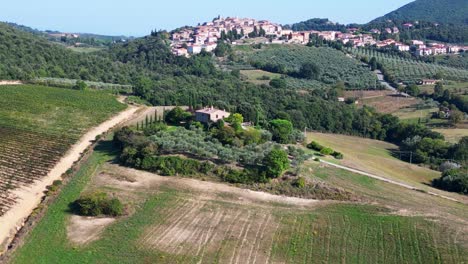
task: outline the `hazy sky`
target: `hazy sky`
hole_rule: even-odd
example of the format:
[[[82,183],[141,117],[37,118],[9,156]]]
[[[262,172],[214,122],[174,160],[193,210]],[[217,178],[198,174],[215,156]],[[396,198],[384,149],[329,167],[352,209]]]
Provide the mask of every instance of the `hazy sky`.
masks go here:
[[[363,23],[385,14],[413,0],[284,0],[280,1],[268,0],[235,0],[231,1],[185,0],[79,0],[72,1],[62,0],[17,0],[11,1],[3,0],[0,6],[0,21],[14,22],[42,30],[49,29],[67,32],[83,32],[114,35],[127,35],[140,36],[148,34],[153,29],[172,29],[185,25],[192,25],[210,20],[217,15],[247,17],[259,19],[266,19],[283,24],[297,22],[316,17],[329,18],[333,21],[343,23]]]

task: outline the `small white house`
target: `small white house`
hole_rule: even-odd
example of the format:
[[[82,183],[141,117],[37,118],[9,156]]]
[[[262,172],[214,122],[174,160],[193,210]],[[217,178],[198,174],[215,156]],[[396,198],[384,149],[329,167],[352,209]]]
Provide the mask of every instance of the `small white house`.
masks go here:
[[[188,46],[188,50],[189,54],[197,54],[201,53],[202,49],[202,46],[197,44],[192,44],[194,45]]]

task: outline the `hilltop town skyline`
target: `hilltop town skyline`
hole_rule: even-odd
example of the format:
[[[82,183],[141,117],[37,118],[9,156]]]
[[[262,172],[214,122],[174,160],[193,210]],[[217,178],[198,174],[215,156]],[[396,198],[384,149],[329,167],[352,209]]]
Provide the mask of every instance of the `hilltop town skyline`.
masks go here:
[[[25,0],[3,3],[0,21],[13,22],[42,30],[57,30],[63,32],[93,33],[107,35],[145,36],[153,29],[171,30],[184,25],[195,25],[199,21],[206,21],[219,14],[225,16],[251,17],[259,20],[264,19],[283,24],[294,23],[316,17],[327,18],[335,22],[346,24],[353,23],[366,23],[377,16],[382,15],[412,1],[409,0],[383,1],[358,0],[353,2],[331,1],[319,3],[299,0],[290,1],[287,5],[271,5],[266,1],[256,1],[252,3],[245,0],[238,1],[235,5],[224,3],[214,5],[206,0],[194,2],[186,1],[179,1],[175,10],[172,3],[164,3],[141,0],[131,2],[117,1],[106,1],[93,2],[85,0],[78,5],[71,6],[57,0],[51,0],[29,3]],[[109,5],[113,7],[113,12],[108,12]],[[54,12],[47,12],[50,8]],[[19,14],[18,10],[23,10]]]

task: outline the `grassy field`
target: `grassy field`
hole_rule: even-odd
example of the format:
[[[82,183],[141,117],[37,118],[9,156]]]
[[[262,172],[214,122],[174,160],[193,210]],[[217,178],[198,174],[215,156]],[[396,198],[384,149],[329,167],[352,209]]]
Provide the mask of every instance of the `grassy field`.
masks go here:
[[[101,51],[107,48],[91,47],[77,47],[71,46],[73,47],[68,47],[70,50],[81,53],[91,53]]]
[[[440,133],[445,136],[446,141],[450,142],[451,143],[458,143],[461,138],[464,137],[468,136],[468,128],[449,128],[447,129],[435,129],[433,130]]]
[[[102,122],[126,107],[117,101],[115,97],[104,92],[90,91],[76,91],[66,89],[27,85],[20,86],[0,86],[0,132],[1,136],[0,147],[0,216],[4,214],[16,200],[12,192],[16,188],[33,183],[36,180],[47,175],[50,170],[73,143],[88,129]]]
[[[56,202],[49,207],[45,216],[26,239],[24,246],[15,252],[11,263],[319,263],[461,263],[467,260],[465,236],[446,226],[419,216],[402,216],[382,207],[350,203],[316,202],[285,204],[281,198],[275,202],[265,200],[265,196],[241,191],[236,188],[193,180],[163,177],[121,168],[106,162],[114,157],[109,143],[102,143],[70,183],[64,187]],[[81,192],[97,189],[111,192],[125,202],[127,215],[107,225],[95,240],[80,244],[70,234],[74,217],[68,211],[68,204],[78,198]],[[311,177],[330,180],[343,171],[327,168],[319,168],[313,163]],[[351,182],[379,186],[380,182],[374,183],[359,179]],[[358,176],[344,172],[344,180]]]
[[[392,179],[420,185],[424,187],[433,179],[439,177],[440,173],[436,171],[431,170],[404,162],[393,156],[391,150],[398,150],[397,146],[386,142],[362,138],[341,135],[317,133],[308,133],[308,138],[307,142],[314,140],[325,146],[329,147],[344,154],[344,158],[340,164]]]
[[[407,107],[399,110],[393,113],[395,116],[399,117],[402,121],[411,123],[412,122],[418,122],[419,119],[430,119],[430,118],[434,112],[438,112],[438,108],[420,109],[418,109],[414,107]]]
[[[260,70],[241,70],[241,75],[245,76],[249,82],[251,82],[255,84],[269,84],[269,83],[271,79],[280,78],[282,74],[278,74]],[[265,80],[262,79],[265,77],[269,78]]]

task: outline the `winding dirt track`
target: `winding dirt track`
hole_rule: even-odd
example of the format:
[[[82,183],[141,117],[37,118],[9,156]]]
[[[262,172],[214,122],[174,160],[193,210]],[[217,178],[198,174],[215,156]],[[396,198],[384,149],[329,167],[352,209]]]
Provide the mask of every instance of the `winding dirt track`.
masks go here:
[[[43,196],[47,186],[52,184],[54,180],[58,180],[74,163],[79,160],[83,152],[90,146],[97,136],[102,134],[114,127],[133,118],[139,108],[131,105],[129,108],[90,130],[86,134],[82,136],[78,142],[73,145],[48,174],[47,176],[31,185],[20,188],[12,192],[18,199],[16,204],[0,218],[0,255],[2,254],[6,246],[14,236],[15,233],[20,229],[27,217],[31,214],[33,210],[40,202]]]

